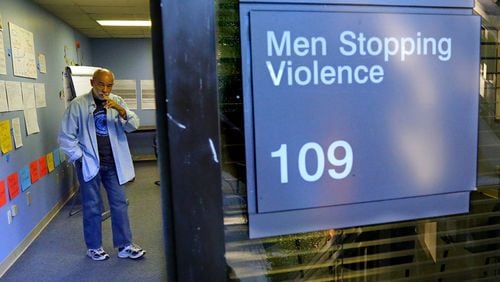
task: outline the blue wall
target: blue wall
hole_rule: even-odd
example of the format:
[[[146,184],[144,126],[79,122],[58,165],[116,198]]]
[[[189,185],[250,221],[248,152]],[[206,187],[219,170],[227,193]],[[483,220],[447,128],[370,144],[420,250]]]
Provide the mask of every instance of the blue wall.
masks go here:
[[[141,120],[141,126],[152,126],[156,124],[155,114],[155,110],[141,110],[140,87],[140,80],[153,80],[152,51],[151,39],[91,39],[92,60],[94,65],[111,69],[115,74],[115,79],[126,80],[136,80],[136,87],[138,98],[138,109],[134,110],[139,116]]]
[[[61,117],[65,107],[64,99],[60,99],[60,92],[63,88],[62,73],[67,63],[92,64],[90,42],[63,22],[57,19],[28,0],[0,0],[0,13],[2,17],[4,46],[7,53],[10,48],[8,22],[11,22],[33,33],[37,60],[39,53],[44,53],[46,58],[47,73],[43,74],[39,72],[37,80],[13,76],[11,56],[6,56],[7,70],[7,75],[0,75],[0,80],[11,81],[45,83],[47,107],[37,109],[38,121],[40,129],[39,133],[27,136],[23,111],[0,113],[0,120],[4,120],[19,117],[21,122],[21,130],[24,146],[5,155],[0,154],[0,179],[7,181],[7,176],[19,170],[33,161],[57,148],[57,133]],[[65,162],[63,164],[36,182],[25,192],[21,192],[17,197],[12,200],[7,199],[7,204],[0,208],[0,263],[4,261],[19,245],[45,216],[61,201],[67,197],[74,180],[71,167]],[[13,218],[12,224],[8,224],[7,217],[7,212],[14,205],[18,205],[18,215]],[[26,192],[31,193],[32,204],[28,206]],[[81,47],[77,54],[75,43],[76,39],[80,41]]]

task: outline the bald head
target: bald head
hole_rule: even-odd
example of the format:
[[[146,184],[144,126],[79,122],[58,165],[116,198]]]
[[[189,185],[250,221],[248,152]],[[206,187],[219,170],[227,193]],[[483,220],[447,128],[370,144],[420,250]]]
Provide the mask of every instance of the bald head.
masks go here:
[[[110,70],[101,68],[95,71],[91,80],[92,92],[95,98],[100,100],[104,100],[111,92],[114,82],[114,74]]]
[[[92,79],[94,80],[97,77],[104,75],[110,75],[113,79],[114,81],[114,75],[112,71],[108,69],[104,68],[100,68],[94,71]]]

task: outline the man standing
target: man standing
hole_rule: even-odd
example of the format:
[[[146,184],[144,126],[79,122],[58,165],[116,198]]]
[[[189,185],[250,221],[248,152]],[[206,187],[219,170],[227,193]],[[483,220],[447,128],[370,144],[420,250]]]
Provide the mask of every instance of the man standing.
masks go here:
[[[114,248],[118,248],[118,257],[136,259],[143,257],[146,252],[138,246],[132,243],[132,235],[129,223],[128,212],[128,205],[124,188],[124,184],[133,179],[135,175],[133,164],[127,140],[126,133],[136,130],[139,126],[139,117],[129,109],[122,98],[111,93],[114,82],[114,74],[108,69],[97,69],[90,80],[92,88],[89,93],[75,98],[68,106],[63,116],[58,139],[61,148],[75,166],[79,182],[83,213],[83,225],[85,241],[88,249],[87,254],[91,259],[99,261],[110,258],[102,246],[101,206],[100,186],[102,182],[107,193],[111,214],[113,241]]]

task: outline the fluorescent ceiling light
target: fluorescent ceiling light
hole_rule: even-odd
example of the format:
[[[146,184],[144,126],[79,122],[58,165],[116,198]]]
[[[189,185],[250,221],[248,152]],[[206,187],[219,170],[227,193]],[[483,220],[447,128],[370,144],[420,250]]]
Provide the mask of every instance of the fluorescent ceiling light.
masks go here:
[[[147,20],[97,20],[98,23],[102,26],[151,26],[151,21]]]

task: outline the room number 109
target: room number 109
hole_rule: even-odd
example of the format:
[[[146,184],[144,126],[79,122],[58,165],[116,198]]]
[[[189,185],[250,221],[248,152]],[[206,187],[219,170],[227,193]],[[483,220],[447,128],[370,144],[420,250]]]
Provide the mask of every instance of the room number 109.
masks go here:
[[[298,168],[300,175],[305,181],[312,182],[319,180],[323,176],[325,168],[325,156],[323,148],[318,143],[312,142],[308,142],[301,147],[298,156]],[[328,161],[333,168],[329,168],[328,171],[329,176],[333,179],[342,179],[349,175],[351,171],[353,162],[353,154],[352,149],[348,142],[342,140],[338,140],[330,144],[327,150],[326,157]],[[281,183],[288,183],[288,157],[287,144],[281,144],[279,149],[271,153],[271,158],[280,158],[280,167]],[[307,155],[310,151],[315,155],[317,163],[315,171],[307,171],[306,160]],[[340,159],[336,157],[335,153],[340,148],[344,149],[344,157]],[[340,169],[343,165],[343,170]]]

